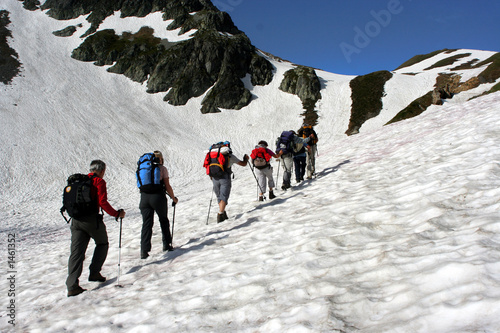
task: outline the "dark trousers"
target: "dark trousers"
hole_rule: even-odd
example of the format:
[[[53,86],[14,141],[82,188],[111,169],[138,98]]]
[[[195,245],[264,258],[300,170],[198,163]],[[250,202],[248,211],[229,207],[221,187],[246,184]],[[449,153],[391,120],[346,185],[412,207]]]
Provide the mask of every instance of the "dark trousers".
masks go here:
[[[304,177],[306,170],[306,157],[305,155],[303,156],[294,156],[294,160],[295,174],[296,180],[297,182],[304,179]]]
[[[82,272],[85,255],[91,237],[96,244],[91,263],[89,267],[90,275],[99,273],[106,259],[109,247],[108,238],[105,225],[102,221],[102,216],[92,217],[84,221],[77,220],[73,218],[71,224],[71,251],[68,263],[68,276],[66,281],[67,289],[72,290],[79,286],[79,278]]]
[[[151,242],[154,220],[154,215],[155,211],[158,216],[162,233],[163,247],[168,246],[172,242],[168,217],[167,216],[168,210],[167,199],[164,193],[157,193],[151,194],[145,193],[141,193],[140,209],[143,220],[141,235],[141,253],[149,253],[151,250]]]

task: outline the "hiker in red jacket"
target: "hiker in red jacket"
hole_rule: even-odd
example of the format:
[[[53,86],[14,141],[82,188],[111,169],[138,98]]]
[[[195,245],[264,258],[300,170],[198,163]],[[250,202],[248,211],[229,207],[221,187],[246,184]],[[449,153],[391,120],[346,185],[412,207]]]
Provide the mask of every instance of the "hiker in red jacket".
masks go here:
[[[267,141],[261,140],[252,152],[250,156],[252,160],[252,163],[255,169],[255,174],[259,187],[259,201],[264,201],[264,194],[266,191],[266,182],[269,186],[269,199],[275,198],[273,191],[275,185],[273,177],[273,168],[270,163],[271,157],[279,158],[279,155],[277,155],[271,150],[267,148],[268,146]]]
[[[105,224],[103,222],[103,215],[98,213],[100,208],[110,215],[117,218],[121,218],[125,217],[125,211],[121,210],[116,210],[111,206],[107,200],[106,182],[103,178],[106,170],[106,164],[100,160],[95,160],[91,162],[89,175],[92,179],[93,185],[91,192],[92,199],[97,201],[98,210],[94,214],[78,219],[72,218],[71,229],[71,253],[68,262],[68,276],[66,282],[68,293],[68,297],[78,295],[86,290],[79,285],[79,278],[82,272],[85,255],[91,237],[96,245],[90,266],[89,267],[90,273],[88,279],[90,281],[103,282],[107,279],[99,273],[106,259],[109,245]]]

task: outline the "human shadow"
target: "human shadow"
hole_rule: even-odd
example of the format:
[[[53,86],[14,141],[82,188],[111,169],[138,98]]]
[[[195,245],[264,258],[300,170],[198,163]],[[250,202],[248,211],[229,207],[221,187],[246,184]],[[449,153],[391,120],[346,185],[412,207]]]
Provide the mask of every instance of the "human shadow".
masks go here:
[[[144,267],[152,265],[159,265],[169,261],[173,261],[178,257],[183,255],[191,251],[199,251],[206,247],[211,246],[219,241],[230,236],[226,235],[221,235],[221,234],[248,227],[260,220],[256,217],[252,217],[247,219],[242,223],[228,227],[211,231],[202,237],[192,238],[183,245],[176,247],[174,251],[165,252],[161,259],[156,260],[137,265],[129,269],[125,274],[131,274],[139,271]],[[246,214],[263,208],[277,206],[297,196],[301,193],[295,193],[285,198],[275,198],[262,203],[247,211],[237,214],[233,219],[237,221]],[[324,177],[339,170],[344,165],[351,162],[349,160],[345,160],[337,165],[323,170],[318,173],[318,177]],[[291,191],[301,189],[312,184],[315,179],[308,179],[298,184],[291,188]],[[113,283],[117,279],[115,278],[107,281],[96,288],[97,289],[101,288]]]
[[[342,166],[351,162],[350,160],[344,160],[344,161],[333,167],[327,168],[321,171],[316,175],[319,177],[323,177],[330,174],[335,172],[339,170]]]
[[[159,265],[169,261],[172,261],[188,252],[198,250],[202,250],[204,247],[209,246],[214,244],[218,241],[228,237],[228,234],[217,238],[213,238],[207,239],[200,243],[197,243],[203,238],[210,237],[210,234],[205,235],[207,236],[191,239],[185,244],[175,248],[173,251],[168,251],[163,254],[161,259],[156,260],[137,265],[129,269],[125,274],[130,274],[135,273],[139,271],[143,268],[152,265]],[[196,243],[187,247],[185,246],[192,243]]]

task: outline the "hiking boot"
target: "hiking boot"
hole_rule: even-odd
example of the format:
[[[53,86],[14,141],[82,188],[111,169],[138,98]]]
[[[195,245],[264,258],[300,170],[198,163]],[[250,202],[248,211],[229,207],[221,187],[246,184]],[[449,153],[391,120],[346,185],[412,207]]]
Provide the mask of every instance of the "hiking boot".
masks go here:
[[[104,282],[106,281],[106,277],[102,276],[100,273],[96,273],[94,274],[90,274],[88,280],[91,282]]]
[[[286,190],[292,186],[289,184],[283,184],[281,188],[283,189],[281,190]]]
[[[276,197],[273,192],[274,191],[269,191],[269,199],[274,199]]]
[[[228,219],[226,212],[225,211],[222,213],[218,213],[217,218],[217,223],[223,222],[224,221]]]
[[[263,196],[259,196],[258,201],[264,201],[264,200]]]
[[[149,256],[148,252],[141,252],[141,259],[145,259]]]
[[[85,291],[87,290],[85,289],[84,289],[79,286],[71,290],[68,290],[68,292],[67,296],[69,297],[76,296],[84,292]]]
[[[173,251],[174,249],[172,245],[170,244],[165,245],[163,246],[163,250],[164,252],[169,251]]]

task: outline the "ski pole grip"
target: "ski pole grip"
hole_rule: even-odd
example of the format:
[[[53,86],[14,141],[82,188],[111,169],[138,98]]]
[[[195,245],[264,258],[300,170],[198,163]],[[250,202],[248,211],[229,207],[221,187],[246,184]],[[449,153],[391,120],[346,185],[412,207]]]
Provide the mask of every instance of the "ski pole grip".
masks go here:
[[[118,223],[118,220],[122,211],[123,211],[123,209],[119,209],[118,212],[118,214],[115,218],[115,219]]]

